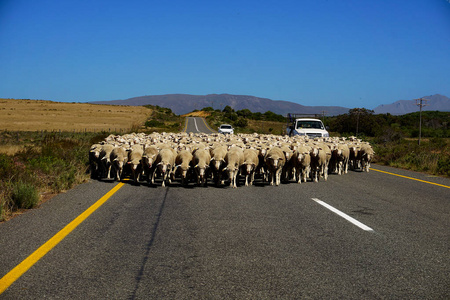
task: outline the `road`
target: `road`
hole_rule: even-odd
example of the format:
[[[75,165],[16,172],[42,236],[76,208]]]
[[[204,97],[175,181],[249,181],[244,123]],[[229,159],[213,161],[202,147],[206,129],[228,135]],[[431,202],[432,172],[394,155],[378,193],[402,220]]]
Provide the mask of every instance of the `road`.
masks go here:
[[[255,186],[232,189],[228,187],[182,187],[176,182],[168,187],[140,185],[92,180],[50,200],[41,206],[0,225],[0,281],[1,299],[253,299],[450,299],[449,198],[450,180],[373,164],[370,173],[351,171],[343,176],[331,175],[327,181],[283,184],[277,187],[267,185],[258,180]]]
[[[191,133],[209,133],[207,134],[213,133],[218,131],[213,130],[206,122],[204,118],[196,117],[187,117],[185,127],[183,131],[186,132]]]

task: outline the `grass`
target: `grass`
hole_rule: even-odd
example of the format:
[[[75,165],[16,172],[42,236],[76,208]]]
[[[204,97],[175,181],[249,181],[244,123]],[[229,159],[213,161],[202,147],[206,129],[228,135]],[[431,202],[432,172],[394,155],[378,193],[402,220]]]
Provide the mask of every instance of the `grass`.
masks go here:
[[[105,133],[98,134],[92,133],[48,133],[44,134],[29,132],[17,132],[13,134],[9,132],[0,132],[0,140],[3,148],[10,147],[18,151],[8,154],[0,153],[0,220],[9,219],[17,210],[32,208],[38,206],[46,194],[55,194],[68,190],[77,184],[85,182],[89,179],[88,168],[88,151],[91,144],[104,139],[109,134]]]
[[[394,167],[406,169],[414,171],[429,173],[429,174],[450,177],[450,139],[446,138],[431,138],[433,139],[422,140],[420,147],[416,139],[402,139],[394,142],[384,143],[378,143],[374,140],[372,144],[376,153],[375,162]]]

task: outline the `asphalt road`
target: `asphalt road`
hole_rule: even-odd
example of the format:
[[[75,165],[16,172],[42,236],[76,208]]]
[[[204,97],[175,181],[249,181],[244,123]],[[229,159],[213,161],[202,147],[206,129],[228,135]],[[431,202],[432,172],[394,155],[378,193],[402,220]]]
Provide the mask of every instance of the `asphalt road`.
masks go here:
[[[0,289],[4,288],[11,273],[21,274],[9,282],[10,286],[0,295],[0,299],[299,299],[450,299],[449,202],[450,180],[407,171],[375,165],[369,173],[351,171],[343,176],[331,175],[327,181],[283,184],[277,187],[267,185],[258,180],[255,186],[245,187],[241,182],[238,188],[181,186],[176,182],[168,187],[140,185],[113,182],[91,181],[53,198],[41,206],[0,225]],[[57,243],[38,249],[100,199],[103,203]],[[34,253],[43,255],[31,262],[26,258]]]
[[[196,117],[187,117],[186,120],[186,124],[184,130],[184,132],[193,133],[209,133],[207,134],[218,132],[214,130],[206,123],[206,122],[204,118]]]

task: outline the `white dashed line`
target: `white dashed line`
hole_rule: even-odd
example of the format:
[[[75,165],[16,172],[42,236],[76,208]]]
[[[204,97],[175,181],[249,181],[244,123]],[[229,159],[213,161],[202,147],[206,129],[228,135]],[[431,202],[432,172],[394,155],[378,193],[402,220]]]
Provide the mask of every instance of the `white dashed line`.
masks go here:
[[[317,198],[312,198],[314,201],[342,217],[353,224],[366,231],[370,231],[372,232],[375,231],[371,228],[362,223],[346,214],[331,206]]]

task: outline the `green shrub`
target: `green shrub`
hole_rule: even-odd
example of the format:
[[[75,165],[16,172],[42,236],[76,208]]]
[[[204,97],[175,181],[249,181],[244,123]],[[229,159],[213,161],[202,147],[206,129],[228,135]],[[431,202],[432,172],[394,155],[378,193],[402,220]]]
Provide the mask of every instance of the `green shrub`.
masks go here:
[[[149,120],[145,122],[145,126],[148,127],[163,127],[164,125],[164,123],[157,120]]]
[[[20,209],[21,208],[27,209],[35,207],[39,201],[39,194],[35,186],[31,184],[22,182],[15,182],[13,185],[11,198],[14,206]]]
[[[450,157],[448,156],[442,156],[438,159],[437,164],[437,170],[438,174],[447,175],[445,176],[450,176]]]

